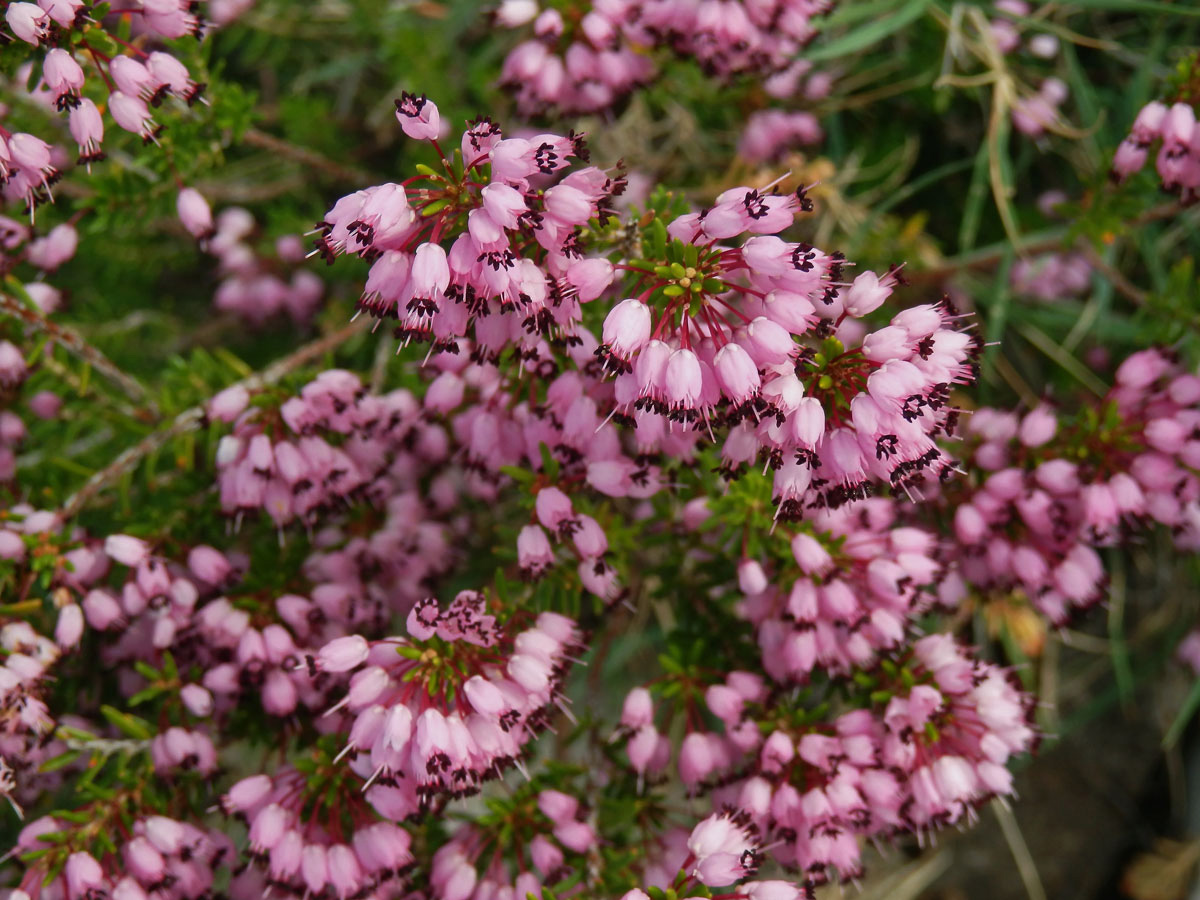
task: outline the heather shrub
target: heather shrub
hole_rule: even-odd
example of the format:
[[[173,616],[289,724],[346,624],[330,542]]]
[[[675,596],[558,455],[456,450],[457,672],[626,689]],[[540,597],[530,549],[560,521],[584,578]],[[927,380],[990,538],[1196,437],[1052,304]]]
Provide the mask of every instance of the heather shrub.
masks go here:
[[[1200,11],[1182,3],[899,0],[505,0],[498,4],[15,0],[4,5],[0,119],[0,782],[0,897],[15,900],[326,898],[780,900],[834,896],[1048,896],[1185,896],[1196,857],[1186,838],[1193,716],[1200,705],[1197,552],[1200,540],[1200,299],[1194,265],[1200,177]],[[1140,826],[1107,830],[1032,787],[1105,756],[1116,733]],[[1023,837],[1042,810],[1066,808],[1069,833],[1107,847],[1100,870],[1063,879],[1055,870],[1085,864]],[[981,847],[993,880],[972,882],[953,847]]]

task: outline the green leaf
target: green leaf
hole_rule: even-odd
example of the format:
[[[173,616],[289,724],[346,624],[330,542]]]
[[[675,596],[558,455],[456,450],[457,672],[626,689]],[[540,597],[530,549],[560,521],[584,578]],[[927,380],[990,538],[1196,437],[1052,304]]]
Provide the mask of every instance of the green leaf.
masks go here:
[[[543,471],[551,481],[557,481],[559,473],[559,464],[554,458],[549,447],[544,442],[539,444],[539,451],[541,458]]]
[[[148,721],[116,709],[108,705],[101,705],[101,712],[107,721],[127,737],[139,740],[148,740],[153,737],[155,731]]]
[[[661,218],[655,217],[646,230],[646,232],[650,245],[652,251],[650,255],[656,258],[662,258],[665,254],[665,250],[668,237],[666,227]]]
[[[45,761],[39,768],[39,772],[46,773],[57,771],[72,764],[82,755],[83,751],[77,750],[71,750]]]
[[[1170,15],[1180,15],[1194,17],[1200,16],[1200,7],[1186,3],[1161,2],[1161,0],[1072,0],[1071,5],[1087,9],[1110,10],[1119,12],[1140,13],[1154,13]]]
[[[827,43],[822,43],[804,54],[804,58],[813,61],[820,61],[836,59],[864,50],[915,21],[925,13],[930,0],[911,0],[890,16],[874,20]]]
[[[142,690],[134,694],[128,701],[131,707],[140,705],[164,693],[165,688],[154,686]]]
[[[61,819],[76,824],[88,824],[92,819],[93,814],[88,811],[66,810],[56,810],[51,813],[52,818],[57,819]],[[45,839],[40,836],[39,839]]]
[[[533,472],[523,467],[505,465],[500,467],[499,471],[506,475],[518,484],[527,485],[533,482],[536,476]]]
[[[1198,678],[1186,698],[1179,712],[1163,738],[1162,745],[1163,749],[1171,749],[1178,742],[1186,727],[1200,707],[1200,678]]]
[[[134,662],[134,669],[144,678],[150,681],[155,681],[159,679],[160,673],[150,665],[140,660]]]

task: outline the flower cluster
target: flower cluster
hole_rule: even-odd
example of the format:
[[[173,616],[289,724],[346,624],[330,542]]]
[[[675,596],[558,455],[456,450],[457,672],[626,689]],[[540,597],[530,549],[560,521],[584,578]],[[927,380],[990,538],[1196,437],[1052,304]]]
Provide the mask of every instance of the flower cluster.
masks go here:
[[[592,166],[564,174],[573,159],[587,157],[581,137],[546,134],[505,140],[496,124],[480,118],[464,132],[456,162],[443,158],[446,175],[431,174],[402,184],[379,185],[341,198],[319,226],[318,250],[330,260],[344,252],[374,260],[359,306],[375,316],[399,319],[399,334],[407,340],[431,340],[436,347],[457,351],[461,339],[471,334],[476,358],[493,359],[510,343],[526,345],[532,353],[541,336],[556,330],[571,336],[580,317],[579,303],[594,299],[611,283],[612,267],[605,259],[579,259],[578,230],[592,219],[606,220],[611,197],[621,189],[621,181]],[[406,94],[396,102],[396,114],[406,134],[413,138],[437,142],[440,118],[436,106],[425,98]]]
[[[1183,202],[1194,202],[1200,195],[1200,129],[1197,125],[1194,107],[1190,103],[1178,102],[1169,106],[1154,100],[1140,110],[1128,135],[1119,146],[1114,156],[1111,173],[1114,180],[1121,181],[1141,170],[1149,158],[1152,147],[1158,142],[1159,148],[1155,158],[1155,166],[1165,191],[1178,194]]]
[[[897,275],[864,272],[845,285],[842,256],[777,237],[810,203],[803,190],[787,194],[748,188],[726,190],[707,211],[654,218],[641,243],[644,257],[621,262],[581,255],[577,228],[590,219],[603,224],[611,181],[596,168],[575,171],[536,196],[521,194],[538,167],[553,175],[576,147],[567,138],[503,139],[491,124],[474,126],[463,138],[462,159],[476,158],[420,193],[424,215],[418,216],[400,185],[383,186],[342,199],[327,216],[318,248],[331,256],[348,251],[376,257],[362,303],[376,315],[403,315],[400,334],[455,352],[469,332],[473,359],[496,362],[510,347],[529,366],[549,353],[544,337],[557,328],[575,348],[588,343],[580,304],[612,296],[617,270],[632,273],[626,297],[607,312],[597,353],[605,368],[617,374],[608,403],[619,423],[636,425],[640,453],[650,452],[673,431],[732,424],[724,455],[731,470],[764,454],[777,472],[777,500],[784,515],[798,519],[809,506],[833,506],[866,495],[878,481],[909,493],[949,472],[952,463],[933,439],[954,424],[951,389],[971,381],[977,345],[948,301],[899,312],[889,327],[868,333],[857,319],[875,311],[891,294]],[[410,135],[433,137],[437,113],[430,101],[405,96],[397,112]],[[561,423],[584,440],[603,392],[597,390]],[[448,251],[425,237],[454,240]],[[490,161],[490,173],[471,173]],[[600,193],[584,194],[585,183]]]
[[[217,288],[214,300],[217,309],[234,314],[252,324],[260,326],[269,319],[284,313],[297,324],[309,323],[325,293],[320,279],[310,271],[299,267],[305,257],[303,242],[299,235],[285,235],[275,241],[271,254],[256,250],[253,240],[258,225],[251,213],[239,207],[226,208],[214,219],[206,199],[193,188],[183,188],[177,199],[178,215],[186,230],[217,260],[219,272],[226,277]]]
[[[1016,98],[1011,113],[1013,124],[1019,131],[1033,138],[1042,137],[1047,131],[1062,131],[1063,121],[1059,108],[1069,96],[1069,90],[1063,81],[1054,77],[1048,77],[1042,81],[1036,92]]]
[[[472,825],[462,827],[433,856],[430,875],[431,886],[438,897],[482,900],[489,897],[541,896],[543,886],[551,887],[573,875],[577,867],[585,864],[584,855],[596,848],[597,838],[594,828],[583,817],[578,798],[558,790],[546,789],[536,792],[522,787],[509,802],[495,804],[491,813]],[[516,871],[505,865],[505,856],[494,851],[498,839],[513,840],[517,851],[510,857],[516,864]]]
[[[498,23],[511,29],[530,25],[533,35],[512,49],[501,70],[500,83],[516,91],[518,106],[525,114],[551,109],[569,113],[594,112],[607,109],[655,75],[656,64],[638,48],[664,47],[679,57],[693,61],[707,73],[723,79],[745,73],[765,78],[767,90],[775,96],[788,97],[811,64],[796,60],[799,51],[816,36],[813,20],[831,8],[830,0],[771,0],[765,3],[721,2],[694,3],[671,0],[637,3],[621,0],[600,3],[572,2],[562,9],[556,4],[540,8],[536,0],[504,0],[495,15]]]
[[[732,672],[725,683],[711,685],[703,695],[708,710],[724,724],[725,734],[690,730],[681,744],[677,765],[681,780],[694,785],[713,776],[713,803],[740,811],[720,826],[727,840],[738,845],[735,855],[710,859],[689,841],[694,874],[709,885],[724,885],[752,876],[763,852],[802,873],[809,884],[856,878],[862,871],[859,840],[863,837],[886,838],[906,831],[925,832],[971,818],[975,806],[992,796],[1013,793],[1006,761],[1033,748],[1036,737],[1031,724],[1032,702],[1001,669],[973,658],[948,635],[930,635],[867,675],[873,707],[844,713],[833,720],[789,721],[778,700],[752,673]],[[626,749],[632,764],[640,770],[645,734],[654,732],[651,695],[638,688],[626,700],[623,723],[633,731]],[[722,772],[742,772],[751,767],[749,777],[720,777]]]
[[[1009,276],[1014,292],[1044,301],[1053,301],[1078,296],[1086,292],[1091,284],[1093,269],[1085,255],[1077,253],[1055,253],[1032,259],[1023,258],[1014,262]]]
[[[928,590],[940,577],[935,536],[923,530],[898,524],[893,504],[874,498],[861,504],[823,513],[812,520],[813,532],[797,531],[789,545],[799,572],[788,588],[770,583],[758,562],[746,560],[739,583],[746,594],[741,613],[757,626],[765,671],[778,681],[806,682],[816,670],[841,675],[873,666],[881,654],[903,645],[914,620],[932,606],[936,598]]]
[[[1052,622],[1063,623],[1074,610],[1097,602],[1105,596],[1106,574],[1094,546],[1114,543],[1154,522],[1171,528],[1178,548],[1200,548],[1200,483],[1195,472],[1200,453],[1200,378],[1184,372],[1162,352],[1150,350],[1131,355],[1117,370],[1116,385],[1098,408],[1084,409],[1073,422],[1064,423],[1044,404],[1021,416],[1013,412],[983,409],[973,414],[966,433],[974,445],[969,461],[982,475],[976,487],[963,482],[948,487],[947,498],[954,506],[955,554],[958,574],[970,587],[1002,591],[1020,589]]]
[[[937,635],[915,642],[911,667],[917,686],[894,694],[881,717],[864,711],[845,714],[836,721],[833,733],[814,731],[795,736],[779,730],[765,739],[762,752],[763,776],[750,779],[740,788],[743,807],[785,842],[777,855],[821,883],[835,870],[844,880],[862,872],[858,836],[930,831],[970,818],[974,807],[991,796],[1012,794],[1012,782],[1005,761],[1032,748],[1035,736],[1029,724],[1033,704],[997,669],[967,656],[946,636]],[[802,792],[786,781],[772,787],[779,774],[798,769],[808,772]]]
[[[16,812],[21,813],[20,800],[36,796],[36,790],[30,779],[49,755],[43,750],[56,725],[42,697],[44,682],[62,651],[55,641],[36,632],[27,623],[13,622],[0,628],[0,648],[4,650],[5,660],[0,672],[0,795],[6,796]],[[69,616],[64,618],[64,634],[71,626]],[[78,641],[78,632],[69,636]]]
[[[517,539],[518,561],[525,576],[534,579],[542,576],[557,561],[546,531],[565,544],[569,539],[571,548],[578,560],[578,573],[582,584],[589,592],[610,602],[619,597],[616,572],[605,560],[608,542],[604,529],[593,517],[575,511],[570,497],[555,487],[544,487],[538,491],[535,500],[535,516],[539,522],[522,527]],[[628,484],[636,492],[626,458],[617,457],[606,460],[597,460],[588,464],[588,478],[602,479],[607,471],[606,492],[616,496],[627,495],[623,488]],[[643,493],[654,489],[649,472],[644,472]]]
[[[807,244],[785,241],[777,236],[809,202],[802,191],[787,195],[737,187],[720,195],[714,208],[674,218],[656,249],[663,259],[630,263],[641,275],[633,296],[614,306],[605,320],[600,350],[608,366],[620,372],[615,387],[618,409],[641,429],[657,419],[686,427],[723,421],[732,424],[721,452],[730,472],[762,455],[776,471],[775,498],[783,518],[801,518],[811,506],[833,507],[868,494],[878,482],[909,492],[948,473],[952,464],[933,438],[952,427],[957,415],[949,402],[952,388],[973,381],[978,340],[958,327],[961,319],[948,300],[899,312],[886,328],[870,331],[858,320],[882,306],[897,282],[895,274],[860,273],[850,285],[841,281],[844,263],[839,253],[827,254]],[[749,232],[741,244],[722,243]]]
[[[147,689],[147,666],[167,665],[175,674],[166,679],[183,727],[166,727],[148,746],[156,769],[212,772],[216,762],[210,733],[195,727],[203,719],[220,726],[249,696],[270,716],[287,717],[301,709],[326,709],[336,678],[327,674],[312,675],[302,663],[309,650],[358,628],[380,628],[390,614],[410,608],[423,580],[446,564],[427,552],[446,547],[439,526],[412,518],[418,508],[410,495],[408,505],[397,504],[391,524],[381,529],[376,552],[386,552],[400,541],[413,562],[397,552],[393,570],[372,564],[369,548],[338,542],[336,532],[329,533],[329,546],[312,553],[305,567],[312,581],[307,596],[289,593],[264,599],[241,596],[240,581],[251,575],[247,558],[205,545],[192,546],[179,561],[159,554],[144,540],[117,533],[99,541],[78,533],[59,546],[51,544],[54,519],[38,512],[27,516],[24,525],[37,555],[58,557],[54,582],[59,612],[54,641],[39,638],[26,622],[5,626],[17,649],[12,665],[23,666],[26,646],[46,661],[23,669],[21,681],[13,684],[12,708],[22,713],[13,722],[29,720],[22,733],[42,743],[55,724],[42,716],[35,689],[60,650],[78,645],[85,627],[108,635],[100,654],[105,665],[121,673],[121,689],[128,697]],[[0,531],[0,557],[25,563],[29,538],[7,529]],[[380,582],[367,586],[358,565],[379,569]],[[436,535],[436,540],[409,546],[414,535]],[[26,753],[31,762],[46,754]]]
[[[298,604],[308,604],[302,597],[278,597],[269,620],[253,624],[249,612],[234,605],[222,591],[235,591],[240,572],[224,554],[209,545],[194,546],[186,555],[186,567],[153,553],[144,542],[126,535],[111,535],[103,542],[103,555],[126,569],[125,581],[115,590],[101,582],[107,572],[107,562],[101,559],[78,589],[84,594],[80,604],[89,627],[114,634],[102,653],[107,665],[131,668],[125,684],[130,695],[146,686],[139,667],[171,655],[171,665],[186,672],[195,665],[202,672],[193,683],[180,678],[177,689],[180,710],[191,720],[222,719],[233,710],[243,693],[251,693],[269,715],[288,716],[301,705],[319,709],[327,700],[321,684],[310,679],[299,665],[302,654],[294,635],[328,637],[340,632],[341,622],[350,618],[327,603],[329,617],[308,617]],[[150,746],[156,767],[164,771],[177,768],[211,771],[216,762],[209,734],[193,728],[176,727],[164,730]],[[98,551],[85,545],[74,552],[77,561]]]
[[[244,898],[278,894],[285,897],[332,896],[343,900],[398,886],[413,862],[410,833],[393,823],[377,820],[359,794],[339,779],[339,767],[319,751],[312,760],[304,761],[303,771],[289,767],[274,775],[258,774],[237,781],[219,801],[223,813],[244,820],[248,828],[249,865],[231,883],[231,897]]]
[[[416,424],[419,409],[408,391],[397,391],[383,397],[366,395],[358,378],[348,371],[328,370],[269,415],[250,403],[250,394],[238,386],[215,397],[209,409],[211,417],[235,423],[233,433],[222,438],[217,457],[222,510],[231,516],[264,509],[281,528],[296,519],[312,519],[320,509],[341,505],[354,496],[369,494],[375,480],[385,477],[392,459],[391,451]],[[343,444],[331,443],[321,433],[348,437]]]
[[[817,144],[823,139],[823,132],[816,117],[809,112],[768,109],[750,115],[738,144],[738,154],[749,162],[764,163],[775,161],[797,146]]]
[[[137,820],[123,835],[118,848],[110,843],[107,852],[96,849],[72,849],[72,844],[86,828],[70,821],[44,817],[26,826],[18,839],[18,850],[41,857],[26,870],[22,886],[9,895],[10,900],[26,900],[55,896],[74,897],[86,900],[147,900],[151,897],[178,900],[200,897],[212,890],[219,864],[232,850],[228,838],[219,831],[205,831],[189,823],[154,814]],[[54,860],[61,862],[57,871],[50,866]]]
[[[1044,59],[1051,59],[1057,56],[1059,48],[1059,38],[1049,30],[1026,35],[1027,24],[1019,20],[1031,18],[1035,12],[1033,6],[1025,0],[996,0],[992,5],[997,17],[989,21],[990,35],[1000,53],[1010,54],[1020,49],[1024,50],[1034,57]]]
[[[415,605],[406,619],[410,638],[394,637],[370,643],[358,635],[336,639],[308,658],[309,672],[354,672],[345,697],[330,712],[345,708],[349,737],[343,753],[349,754],[351,767],[366,780],[368,801],[384,816],[394,819],[406,818],[440,795],[462,796],[476,791],[481,781],[497,777],[506,766],[519,763],[523,745],[546,724],[548,707],[564,704],[559,685],[581,635],[571,619],[552,613],[541,613],[533,627],[511,636],[488,611],[485,594],[464,590],[443,611],[432,597]]]
[[[194,81],[185,65],[174,55],[161,49],[148,52],[128,43],[129,53],[104,53],[104,46],[117,47],[110,37],[104,45],[88,34],[88,10],[82,0],[44,0],[40,3],[10,2],[5,11],[6,23],[13,36],[36,50],[18,77],[22,84],[29,82],[35,60],[41,77],[31,82],[30,98],[51,112],[66,114],[70,133],[78,145],[78,163],[88,168],[104,157],[105,120],[102,108],[117,126],[141,138],[145,143],[156,142],[162,128],[153,111],[170,96],[189,106],[199,100],[204,86]],[[0,179],[6,200],[23,202],[32,216],[36,206],[52,200],[51,186],[61,176],[63,154],[37,135],[0,129]],[[170,0],[157,0],[143,5],[136,15],[143,34],[161,39],[200,33],[201,26],[191,4]]]

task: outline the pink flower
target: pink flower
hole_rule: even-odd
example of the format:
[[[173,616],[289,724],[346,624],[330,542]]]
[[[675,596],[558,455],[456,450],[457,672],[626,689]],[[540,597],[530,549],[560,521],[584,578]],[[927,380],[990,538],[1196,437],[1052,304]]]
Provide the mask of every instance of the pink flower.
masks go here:
[[[214,395],[208,406],[208,415],[212,418],[225,423],[233,423],[249,404],[250,396],[245,387],[235,385],[221,391]]]
[[[660,750],[665,740],[656,730],[652,724],[646,724],[637,729],[626,746],[626,751],[632,768],[641,775],[654,766]]]
[[[177,211],[184,228],[198,240],[203,241],[213,236],[215,232],[211,211],[205,198],[194,188],[186,187],[181,190],[177,198]]]
[[[68,29],[75,27],[78,23],[80,10],[85,6],[83,0],[39,0],[38,5],[45,9],[52,20],[63,28]]]
[[[78,245],[78,235],[76,229],[69,224],[62,224],[55,227],[46,235],[32,242],[27,249],[27,257],[32,264],[46,271],[54,271],[74,256]]]
[[[55,641],[61,648],[72,648],[78,645],[84,631],[85,619],[82,608],[78,604],[72,603],[61,607],[55,630]]]
[[[440,135],[440,118],[436,104],[428,100],[423,94],[419,97],[404,91],[401,97],[395,101],[396,116],[407,136],[416,140],[436,140]]]
[[[105,878],[100,864],[88,852],[73,852],[67,859],[64,871],[67,890],[71,896],[85,898],[103,896],[105,889]]]
[[[117,600],[110,594],[103,590],[97,589],[89,592],[82,601],[82,607],[87,621],[90,626],[98,630],[105,630],[115,624],[119,624],[123,615],[121,607]]]
[[[574,261],[570,264],[565,277],[568,284],[574,288],[581,303],[595,301],[612,284],[615,272],[611,262],[603,258],[588,258]],[[588,198],[589,208],[589,217],[591,206],[603,198],[597,196]]]
[[[554,487],[540,489],[535,499],[535,512],[541,525],[562,537],[569,535],[578,527],[578,521],[574,513],[570,498],[559,489]]]
[[[1187,665],[1195,672],[1200,672],[1200,631],[1193,630],[1186,635],[1176,649],[1176,658]]]
[[[801,570],[810,575],[825,576],[833,567],[833,560],[828,551],[821,542],[809,534],[798,532],[793,538],[791,544],[792,553]]]
[[[54,48],[46,52],[43,64],[43,78],[47,87],[54,96],[56,108],[62,111],[76,106],[79,102],[79,92],[85,81],[83,70],[69,52],[60,48]]]
[[[647,689],[639,687],[634,689],[625,697],[621,718],[621,723],[625,728],[636,729],[653,722],[653,706],[651,696]]]
[[[725,685],[710,685],[705,694],[705,701],[711,712],[729,726],[736,724],[741,717],[743,706],[745,699],[734,689]]]
[[[338,672],[345,672],[357,667],[367,660],[370,646],[364,637],[352,635],[334,639],[321,648],[316,657],[316,665],[321,671]]]
[[[0,559],[20,562],[24,559],[26,552],[24,540],[15,532],[9,529],[0,529]]]
[[[607,553],[608,547],[607,537],[603,529],[592,517],[585,515],[578,515],[578,528],[572,533],[572,540],[576,549],[584,559],[596,559]]]
[[[123,846],[122,850],[127,871],[140,882],[156,886],[161,883],[166,873],[166,863],[159,851],[144,837],[135,837]]]
[[[787,734],[782,731],[774,731],[765,740],[761,749],[760,758],[760,764],[764,772],[773,773],[780,771],[794,756],[795,752],[793,744]]]
[[[843,304],[846,312],[854,316],[866,315],[878,308],[889,297],[894,279],[889,276],[881,279],[873,272],[866,271],[856,277],[848,292]]]
[[[518,562],[523,572],[530,578],[538,578],[555,563],[553,551],[544,531],[538,525],[526,525],[520,531],[517,542]]]
[[[631,371],[630,360],[649,341],[652,323],[651,314],[648,307],[639,300],[633,298],[624,300],[612,308],[605,319],[602,332],[603,338],[599,353],[617,364],[618,371]]]
[[[89,172],[91,163],[103,159],[104,155],[100,148],[103,142],[104,134],[103,120],[98,110],[90,99],[84,97],[71,111],[69,118],[69,128],[72,136],[79,146],[79,162],[86,165]]]
[[[824,135],[815,115],[805,112],[793,112],[772,109],[752,113],[748,118],[738,145],[739,155],[752,162],[769,162],[777,159],[798,145],[818,143]]]
[[[178,38],[189,34],[199,37],[201,25],[197,17],[190,12],[190,6],[177,0],[142,0],[142,16],[147,28],[167,38]],[[228,2],[214,3],[209,6],[207,11],[212,20],[218,24],[232,17],[231,6],[235,7],[246,0],[228,0]],[[154,54],[150,54],[152,63]]]
[[[668,358],[663,377],[663,393],[671,408],[686,413],[693,412],[699,407],[703,391],[703,372],[699,359],[691,349],[681,348],[672,352]]]
[[[5,15],[7,23],[15,36],[22,40],[35,46],[47,38],[49,30],[49,18],[44,10],[34,3],[24,2],[13,2],[8,5]]]
[[[28,371],[23,352],[8,340],[0,340],[0,384],[9,389],[16,387],[26,378]]]
[[[285,809],[276,803],[271,803],[257,811],[250,820],[249,837],[250,846],[257,854],[269,851],[277,845],[284,835],[288,820],[288,815]]]
[[[572,820],[576,817],[578,809],[578,799],[557,790],[548,789],[540,792],[537,799],[538,806],[542,813],[553,822],[557,824]]]
[[[246,777],[233,784],[230,789],[220,800],[221,807],[227,814],[246,813],[259,807],[271,791],[272,784],[270,776],[263,774]]]
[[[160,85],[156,83],[146,66],[130,56],[118,55],[109,62],[109,71],[118,91],[129,97],[137,98],[149,104],[158,105],[161,99],[159,92]]]
[[[691,874],[706,884],[714,886],[732,884],[753,873],[757,867],[756,849],[749,830],[745,826],[737,824],[729,815],[714,814],[700,822],[692,831],[686,846],[696,862]]]
[[[115,561],[129,567],[136,567],[149,558],[150,553],[148,544],[143,540],[126,535],[118,534],[107,537],[104,544],[104,552]]]
[[[204,87],[192,80],[187,69],[176,57],[161,51],[154,51],[149,54],[146,65],[152,79],[158,83],[169,87],[171,92],[191,106],[199,99]],[[198,27],[198,21],[193,17],[184,15],[180,23],[185,26],[186,31],[191,31]],[[174,0],[161,0],[161,2],[169,3],[179,9]],[[143,3],[143,8],[147,9],[154,3],[149,4]]]
[[[566,848],[576,853],[583,854],[596,845],[597,839],[594,828],[588,823],[580,821],[565,821],[557,824],[552,832],[555,838]]]
[[[109,111],[116,123],[123,129],[141,137],[144,143],[157,143],[157,136],[161,129],[152,117],[144,101],[138,97],[114,90],[109,97]]]
[[[189,684],[182,687],[180,692],[181,700],[190,712],[194,715],[201,718],[209,716],[213,712],[214,704],[212,694],[206,689],[200,685],[194,684]]]
[[[1021,421],[1019,435],[1021,443],[1029,447],[1035,447],[1043,445],[1052,439],[1057,429],[1057,419],[1048,407],[1043,404],[1030,411]]]
[[[758,395],[761,387],[761,380],[758,368],[755,362],[742,346],[736,343],[728,343],[719,349],[714,356],[713,369],[717,381],[724,394],[735,404],[744,404]]]

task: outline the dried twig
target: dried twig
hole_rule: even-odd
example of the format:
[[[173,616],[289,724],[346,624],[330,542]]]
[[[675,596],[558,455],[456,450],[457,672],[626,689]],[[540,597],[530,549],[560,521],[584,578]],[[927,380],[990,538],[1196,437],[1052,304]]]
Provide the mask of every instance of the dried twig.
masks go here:
[[[141,384],[114,364],[98,350],[89,344],[75,331],[49,319],[34,306],[8,293],[0,293],[0,311],[17,319],[26,325],[41,333],[79,358],[116,385],[133,401],[144,405],[153,416],[158,416],[157,407]]]
[[[999,798],[992,801],[991,806],[1015,860],[1020,877],[1030,900],[1047,900],[1047,896],[1032,856],[1018,824],[1010,808]]]
[[[374,182],[376,178],[362,169],[341,164],[307,148],[297,146],[258,129],[250,128],[244,132],[242,138],[245,143],[271,152],[317,170],[325,172],[338,179],[354,183]]]
[[[1105,260],[1097,253],[1092,245],[1085,241],[1080,241],[1079,245],[1090,265],[1102,274],[1113,286],[1119,292],[1137,306],[1144,306],[1148,300],[1147,293],[1135,285],[1123,274]]]

